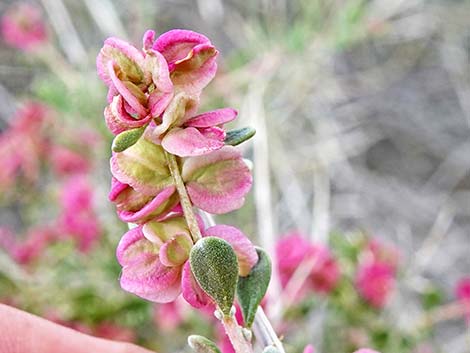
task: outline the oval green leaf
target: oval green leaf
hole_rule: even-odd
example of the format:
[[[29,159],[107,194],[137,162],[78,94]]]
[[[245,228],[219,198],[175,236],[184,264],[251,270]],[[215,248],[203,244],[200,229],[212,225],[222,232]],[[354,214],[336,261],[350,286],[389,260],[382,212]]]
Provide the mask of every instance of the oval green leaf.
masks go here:
[[[204,237],[197,242],[193,247],[190,254],[190,266],[195,278],[202,289],[213,299],[225,316],[229,316],[234,299],[238,276],[238,263],[236,254],[230,244],[224,240],[216,237]]]
[[[242,311],[246,328],[247,327],[251,327],[253,323],[257,309],[267,290],[271,276],[271,262],[267,253],[261,248],[257,247],[256,250],[258,254],[258,261],[249,274],[245,277],[239,277],[237,289],[237,295]]]
[[[235,146],[249,139],[255,135],[256,131],[254,128],[249,127],[245,127],[243,128],[227,131],[225,140],[224,141],[225,144]]]
[[[125,150],[133,145],[137,142],[144,132],[145,126],[142,127],[128,130],[122,132],[115,137],[112,144],[112,150],[115,152],[121,152]]]

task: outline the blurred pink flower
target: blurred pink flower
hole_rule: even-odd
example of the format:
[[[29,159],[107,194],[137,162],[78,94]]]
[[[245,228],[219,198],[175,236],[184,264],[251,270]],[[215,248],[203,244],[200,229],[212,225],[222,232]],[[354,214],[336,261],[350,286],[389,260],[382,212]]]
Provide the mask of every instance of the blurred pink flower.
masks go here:
[[[398,249],[392,245],[386,244],[377,238],[368,241],[365,248],[362,252],[360,261],[357,269],[355,281],[359,294],[371,305],[376,308],[381,308],[385,306],[395,286],[399,255]]]
[[[60,198],[60,203],[62,207],[62,211],[58,221],[58,225],[61,232],[66,236],[70,236],[77,240],[79,249],[84,252],[88,251],[98,238],[101,232],[99,221],[96,214],[93,209],[93,190],[87,179],[84,175],[76,175],[68,180],[62,186]]]
[[[4,41],[11,46],[19,49],[28,51],[36,48],[40,45],[47,41],[47,33],[46,26],[42,17],[41,10],[35,5],[28,3],[16,3],[6,10],[1,20],[1,30]]]
[[[80,173],[86,173],[91,169],[90,160],[83,155],[68,148],[62,146],[56,145],[58,146],[52,146],[49,152],[48,158],[49,158],[53,171],[59,176],[63,176]]]
[[[355,353],[380,353],[380,352],[373,350],[365,348],[361,348],[363,349],[360,349],[354,352]]]
[[[371,260],[383,262],[387,263],[395,269],[397,269],[399,261],[400,254],[398,249],[394,245],[384,243],[383,241],[377,238],[371,238],[367,244],[366,249],[370,252],[365,256],[370,256]]]
[[[28,231],[24,240],[22,241],[17,241],[15,245],[11,254],[14,260],[21,264],[28,264],[39,258],[42,254],[45,249],[50,243],[56,239],[56,231],[54,228],[47,226],[39,226]]]
[[[466,318],[468,323],[470,324],[470,277],[465,277],[461,279],[460,279],[457,284],[455,290],[455,295],[457,298],[462,304],[464,308]]]
[[[118,325],[108,322],[102,322],[97,326],[95,327],[92,333],[95,336],[106,339],[114,341],[135,342],[136,338],[136,333],[130,328]]]
[[[9,228],[5,227],[1,226],[3,227],[0,227],[0,248],[4,249],[7,253],[11,255],[14,253],[16,245],[16,240],[13,233]]]
[[[340,277],[340,273],[338,265],[329,250],[329,249],[319,244],[312,244],[304,237],[299,233],[293,232],[281,238],[276,245],[276,251],[278,262],[278,269],[280,274],[281,284],[285,287],[297,269],[302,263],[311,262],[311,269],[309,275],[300,292],[304,293],[308,290],[312,290],[323,293],[328,293],[334,289]]]
[[[50,117],[50,110],[45,106],[39,103],[33,102],[28,102],[14,114],[11,120],[10,126],[0,134],[0,154],[2,157],[2,168],[0,168],[0,189],[5,190],[13,185],[16,181],[18,177],[22,177],[28,182],[34,182],[38,177],[41,157],[42,157],[46,147],[46,140],[43,134]]]
[[[306,346],[305,347],[303,351],[303,353],[315,353],[315,349],[313,345],[310,344]]]
[[[383,262],[375,261],[360,263],[357,271],[355,280],[356,286],[360,294],[368,303],[377,308],[382,308],[386,303],[391,293],[395,286],[395,270],[392,265]]]
[[[178,297],[175,301],[168,303],[159,304],[155,304],[154,309],[153,321],[158,328],[163,331],[168,332],[173,330],[180,326],[186,318],[187,311],[185,307],[188,304]]]

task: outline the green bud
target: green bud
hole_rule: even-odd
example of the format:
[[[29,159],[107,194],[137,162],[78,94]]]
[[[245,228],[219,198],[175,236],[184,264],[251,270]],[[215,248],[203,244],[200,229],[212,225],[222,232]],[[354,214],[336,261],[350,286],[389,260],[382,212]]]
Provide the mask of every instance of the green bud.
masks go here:
[[[197,353],[221,353],[221,352],[215,343],[203,336],[197,335],[192,335],[188,337],[188,343],[191,348]]]
[[[237,257],[231,245],[224,240],[216,237],[204,237],[197,242],[193,247],[190,254],[190,266],[195,278],[200,286],[216,303],[225,316],[230,316],[231,309],[234,299],[238,276],[238,262]]]
[[[245,127],[243,128],[227,131],[225,140],[224,141],[225,144],[235,146],[249,139],[255,135],[256,131],[254,128],[249,127]]]
[[[128,130],[122,132],[115,137],[112,144],[112,150],[115,152],[122,152],[133,145],[137,142],[144,132],[145,126],[142,127]]]
[[[257,309],[267,290],[271,276],[271,262],[267,253],[262,249],[257,247],[256,250],[258,254],[258,262],[251,270],[247,277],[239,277],[237,289],[237,295],[242,311],[246,327],[251,327],[253,323]]]

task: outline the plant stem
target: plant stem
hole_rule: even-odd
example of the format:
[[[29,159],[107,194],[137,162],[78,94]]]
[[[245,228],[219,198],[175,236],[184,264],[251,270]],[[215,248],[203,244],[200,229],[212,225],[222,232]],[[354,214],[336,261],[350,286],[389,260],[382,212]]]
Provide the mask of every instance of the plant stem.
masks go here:
[[[165,154],[171,174],[174,180],[176,188],[180,198],[180,202],[183,209],[184,216],[186,220],[193,242],[196,243],[201,237],[200,231],[195,214],[193,210],[192,205],[186,190],[179,168],[177,161],[175,156],[165,151]]]
[[[259,306],[256,313],[253,328],[253,332],[256,338],[261,341],[262,348],[266,347],[271,345],[276,347],[279,353],[285,353],[285,351],[282,343],[275,332],[269,320],[265,314],[263,308]]]
[[[233,315],[228,316],[224,316],[221,320],[222,323],[236,353],[253,353],[253,349],[251,343],[245,338],[243,334],[242,329],[237,323]]]

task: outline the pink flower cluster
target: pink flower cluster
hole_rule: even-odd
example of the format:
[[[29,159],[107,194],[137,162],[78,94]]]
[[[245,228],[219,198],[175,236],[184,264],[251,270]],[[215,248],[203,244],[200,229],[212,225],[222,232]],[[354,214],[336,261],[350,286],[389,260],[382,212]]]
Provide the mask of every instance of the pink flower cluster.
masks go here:
[[[118,38],[107,38],[97,58],[97,69],[100,77],[108,87],[108,104],[104,112],[106,124],[117,140],[129,133],[138,133],[137,139],[120,151],[113,153],[110,163],[113,178],[109,199],[116,204],[117,214],[122,221],[137,225],[122,237],[117,250],[117,258],[122,267],[121,286],[126,290],[146,299],[161,303],[172,302],[182,292],[184,298],[192,305],[199,308],[210,304],[211,300],[201,289],[193,276],[188,261],[193,239],[180,205],[180,196],[169,167],[169,158],[176,158],[180,175],[193,206],[209,213],[223,214],[241,207],[252,183],[251,174],[240,153],[234,147],[223,144],[226,136],[224,124],[236,118],[237,111],[227,108],[196,115],[202,89],[213,79],[217,68],[216,59],[218,52],[208,39],[201,34],[186,30],[172,30],[156,38],[154,31],[146,31],[143,40],[143,49],[139,50]],[[231,243],[238,257],[241,275],[247,275],[258,259],[256,251],[244,234],[234,227],[222,225],[208,228],[199,219],[199,228],[203,236],[217,236]]]
[[[28,3],[18,3],[9,7],[2,17],[0,24],[1,31],[4,41],[11,46],[23,50],[28,51],[36,49],[37,47],[47,41],[47,31],[40,9],[32,4]]]
[[[470,324],[470,275],[469,277],[465,277],[459,280],[456,286],[455,291],[455,295],[462,305],[463,307],[467,322]]]
[[[77,174],[68,179],[62,187],[60,197],[61,213],[57,222],[57,228],[60,232],[60,237],[70,237],[76,240],[79,250],[86,252],[90,250],[92,246],[99,237],[101,233],[101,228],[96,213],[93,208],[93,190],[85,175]]]
[[[224,146],[225,132],[222,126],[236,118],[238,112],[229,108],[220,109],[196,115],[202,89],[214,78],[217,68],[216,59],[218,52],[208,39],[201,34],[186,30],[171,30],[155,39],[155,32],[149,30],[144,34],[142,51],[117,38],[107,38],[97,58],[97,69],[100,77],[108,87],[108,104],[104,113],[108,128],[115,134],[131,129],[147,126],[148,138],[159,144],[168,152],[182,157],[202,155],[220,149]]]
[[[103,321],[94,326],[91,326],[79,321],[69,320],[64,319],[56,312],[48,312],[43,316],[48,320],[83,333],[110,340],[128,342],[135,342],[137,337],[135,332],[130,328],[115,324],[107,321]]]
[[[355,280],[358,291],[365,301],[374,307],[381,308],[386,305],[388,299],[395,286],[398,260],[398,252],[394,247],[385,245],[376,239],[372,239],[368,244],[362,255],[357,271]]]
[[[28,182],[34,182],[39,176],[40,161],[47,149],[47,142],[43,137],[45,131],[51,123],[51,112],[47,107],[39,103],[33,102],[29,102],[16,112],[12,119],[9,127],[0,134],[0,154],[2,157],[2,168],[0,168],[0,190],[7,190],[21,177]]]
[[[54,123],[54,112],[43,104],[32,102],[28,102],[13,116],[9,127],[0,134],[0,153],[3,159],[3,163],[0,172],[0,189],[4,192],[14,192],[17,185],[21,186],[23,181],[31,185],[39,179],[41,167],[44,165],[49,166],[55,177],[59,179],[61,212],[58,219],[47,225],[41,224],[29,229],[21,241],[10,232],[4,229],[0,237],[1,244],[18,263],[28,264],[38,257],[49,244],[60,239],[69,238],[75,239],[81,251],[88,251],[99,236],[101,232],[96,214],[93,209],[92,204],[93,191],[85,174],[91,167],[90,157],[84,153],[87,149],[85,144],[92,146],[91,142],[96,142],[96,137],[85,131],[74,131],[72,135],[64,126],[58,127]],[[65,139],[70,146],[53,141],[57,134]]]
[[[306,264],[309,271],[309,274],[299,294],[302,295],[307,293],[312,290],[321,293],[330,293],[336,286],[340,277],[339,266],[328,248],[320,244],[314,244],[309,242],[304,236],[297,232],[292,232],[282,237],[276,245],[276,254],[278,262],[278,269],[282,286],[284,287],[288,284],[295,272],[302,264]]]

